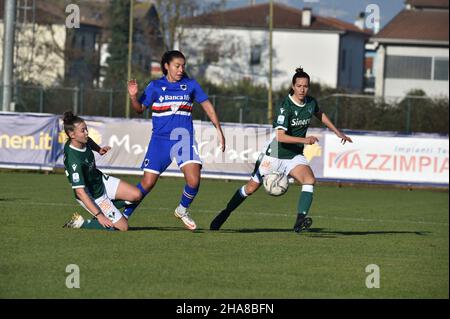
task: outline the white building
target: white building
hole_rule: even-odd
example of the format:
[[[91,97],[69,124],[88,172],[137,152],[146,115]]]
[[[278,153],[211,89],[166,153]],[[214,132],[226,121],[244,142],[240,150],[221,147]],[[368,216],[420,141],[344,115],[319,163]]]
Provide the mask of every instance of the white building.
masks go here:
[[[302,66],[314,82],[333,88],[342,88],[352,91],[362,91],[364,74],[364,46],[371,33],[364,31],[353,25],[337,19],[313,15],[311,9],[305,8],[301,10],[274,3],[273,8],[273,86],[274,90],[289,86],[296,68]],[[215,83],[224,84],[234,81],[246,79],[255,84],[268,86],[269,62],[269,30],[268,26],[269,4],[261,4],[197,16],[186,20],[183,26],[182,40],[177,45],[186,55],[189,69]]]
[[[387,97],[396,96],[403,96],[412,90],[420,89],[430,96],[437,97],[441,96],[449,97],[449,4],[448,0],[407,0],[405,9],[396,16],[371,40],[377,45],[375,95]]]

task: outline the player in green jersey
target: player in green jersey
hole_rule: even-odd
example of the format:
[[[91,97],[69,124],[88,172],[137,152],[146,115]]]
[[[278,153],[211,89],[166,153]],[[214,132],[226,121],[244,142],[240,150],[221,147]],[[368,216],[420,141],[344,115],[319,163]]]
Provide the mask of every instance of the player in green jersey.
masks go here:
[[[114,204],[112,200],[128,201],[130,203],[139,200],[140,196],[140,192],[138,188],[127,183],[117,178],[103,174],[96,166],[93,149],[103,156],[111,147],[99,147],[93,140],[89,138],[87,126],[83,119],[69,112],[65,112],[63,120],[65,133],[67,134],[68,140],[64,147],[64,164],[67,177],[72,186],[75,197],[79,204],[95,217],[91,220],[85,220],[82,216],[77,213],[63,226],[68,228],[115,229],[123,231],[128,230],[128,222]]]
[[[319,141],[315,136],[306,136],[313,114],[341,139],[342,144],[353,141],[336,128],[326,114],[319,110],[317,101],[312,97],[308,96],[310,77],[302,68],[297,68],[292,80],[292,85],[289,94],[277,108],[273,125],[275,132],[275,137],[264,150],[256,163],[251,179],[235,193],[225,208],[215,217],[210,226],[210,230],[218,230],[237,207],[250,195],[257,191],[261,185],[263,176],[273,171],[281,172],[293,178],[302,185],[302,189],[297,206],[297,216],[293,231],[300,232],[312,225],[312,219],[307,216],[312,203],[315,178],[307,160],[303,154],[304,145],[311,145]]]

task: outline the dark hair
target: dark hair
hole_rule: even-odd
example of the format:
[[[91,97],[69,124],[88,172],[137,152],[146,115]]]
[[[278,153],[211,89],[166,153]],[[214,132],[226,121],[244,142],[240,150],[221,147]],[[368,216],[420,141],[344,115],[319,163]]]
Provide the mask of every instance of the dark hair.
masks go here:
[[[295,70],[296,72],[293,77],[292,80],[292,85],[295,85],[297,77],[298,78],[307,78],[308,80],[308,85],[310,82],[310,76],[305,72],[304,72],[302,67],[300,67]],[[292,88],[291,87],[289,93],[291,96],[294,92]]]
[[[84,121],[82,118],[75,115],[70,111],[66,111],[65,113],[64,111],[63,118],[64,130],[66,134],[69,138],[70,140],[69,132],[73,132],[75,129],[75,125],[81,123],[85,122]]]
[[[164,75],[167,75],[167,69],[166,71],[165,66],[166,62],[168,65],[173,59],[177,58],[181,58],[185,60],[186,62],[186,59],[182,52],[176,50],[172,50],[170,51],[166,51],[163,55],[161,61],[161,69]]]

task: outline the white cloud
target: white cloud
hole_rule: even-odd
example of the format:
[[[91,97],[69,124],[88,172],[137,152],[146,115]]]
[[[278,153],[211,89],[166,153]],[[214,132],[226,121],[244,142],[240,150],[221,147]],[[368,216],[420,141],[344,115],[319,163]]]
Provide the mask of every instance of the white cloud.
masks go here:
[[[322,16],[332,17],[336,18],[340,18],[342,19],[346,17],[349,13],[346,11],[341,9],[326,7],[320,7],[318,10],[317,15]]]

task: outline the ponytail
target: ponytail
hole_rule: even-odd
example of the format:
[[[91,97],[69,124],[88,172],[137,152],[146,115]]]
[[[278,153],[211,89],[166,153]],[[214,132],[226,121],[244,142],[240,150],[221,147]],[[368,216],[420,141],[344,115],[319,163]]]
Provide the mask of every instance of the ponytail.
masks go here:
[[[64,111],[63,118],[64,130],[66,134],[69,138],[70,140],[69,132],[73,132],[75,129],[75,125],[81,123],[85,121],[82,118],[75,115],[70,111],[66,111],[65,113]]]

